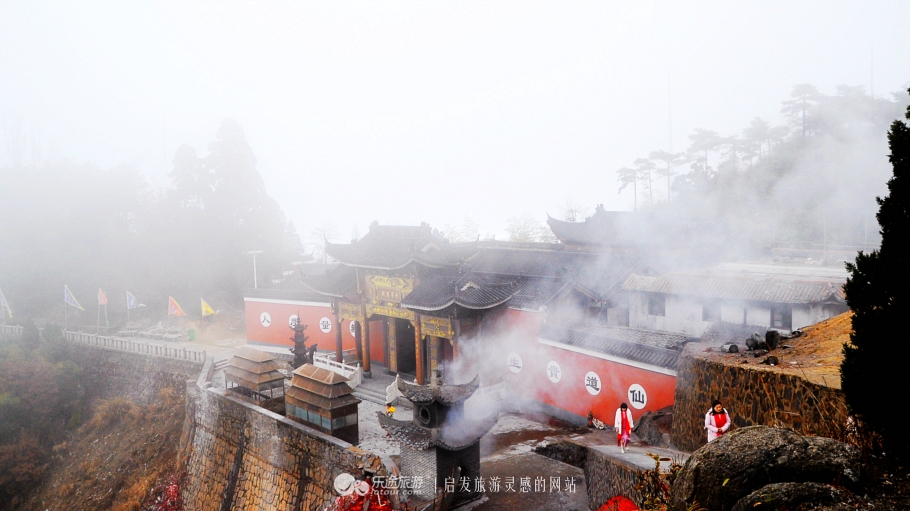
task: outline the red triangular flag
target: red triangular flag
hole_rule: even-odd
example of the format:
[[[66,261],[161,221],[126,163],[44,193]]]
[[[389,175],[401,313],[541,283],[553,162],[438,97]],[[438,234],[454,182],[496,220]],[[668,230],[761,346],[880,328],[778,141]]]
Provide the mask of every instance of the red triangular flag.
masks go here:
[[[185,316],[185,313],[173,297],[169,297],[168,310],[168,316]]]

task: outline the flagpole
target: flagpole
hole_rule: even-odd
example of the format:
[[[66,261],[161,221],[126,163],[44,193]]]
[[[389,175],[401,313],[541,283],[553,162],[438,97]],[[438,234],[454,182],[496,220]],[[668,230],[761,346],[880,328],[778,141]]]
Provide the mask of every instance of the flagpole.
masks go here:
[[[130,309],[129,296],[129,292],[127,292],[127,309],[128,319],[127,328],[130,328],[131,319],[130,318]]]
[[[99,295],[98,304],[98,309],[96,327],[96,335],[100,335],[100,312],[101,308],[100,297]],[[99,292],[100,294],[100,289]]]

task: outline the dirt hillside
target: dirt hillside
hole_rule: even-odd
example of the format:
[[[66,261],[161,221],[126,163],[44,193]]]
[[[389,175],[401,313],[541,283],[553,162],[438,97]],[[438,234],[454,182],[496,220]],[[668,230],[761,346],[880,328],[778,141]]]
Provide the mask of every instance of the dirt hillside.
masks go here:
[[[54,456],[45,482],[31,494],[21,508],[28,511],[61,510],[80,511],[149,509],[162,491],[168,479],[178,471],[178,453],[185,415],[184,396],[171,389],[164,389],[153,404],[143,407],[123,398],[101,401],[95,406],[93,418],[68,437],[67,441],[54,447]]]

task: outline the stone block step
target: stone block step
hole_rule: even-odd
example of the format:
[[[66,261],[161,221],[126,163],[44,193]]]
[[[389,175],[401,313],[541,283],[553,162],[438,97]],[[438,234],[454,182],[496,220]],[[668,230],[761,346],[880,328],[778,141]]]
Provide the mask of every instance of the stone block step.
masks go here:
[[[370,402],[382,405],[385,405],[384,397],[380,397],[373,393],[367,393],[363,392],[358,389],[353,392],[353,395],[359,399]]]
[[[385,405],[385,392],[380,392],[360,386],[358,386],[352,394],[360,399],[382,405]],[[399,399],[397,404],[395,406],[399,408],[412,409],[411,403],[404,399]]]

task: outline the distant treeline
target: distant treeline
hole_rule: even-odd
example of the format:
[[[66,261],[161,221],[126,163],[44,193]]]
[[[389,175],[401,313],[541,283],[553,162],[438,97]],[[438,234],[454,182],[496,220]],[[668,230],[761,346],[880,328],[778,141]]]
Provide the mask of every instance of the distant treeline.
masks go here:
[[[243,252],[262,251],[257,260],[260,283],[301,254],[303,247],[292,223],[287,222],[277,203],[268,196],[255,166],[256,160],[240,126],[225,119],[207,155],[201,158],[188,145],[179,148],[174,158],[170,187],[152,190],[140,171],[126,164],[110,170],[64,162],[49,162],[36,167],[0,167],[0,284],[17,318],[55,319],[62,315],[63,287],[66,283],[87,310],[83,313],[71,308],[74,324],[95,324],[98,288],[103,289],[109,300],[108,311],[110,320],[120,322],[126,317],[126,290],[149,307],[145,314],[162,320],[169,296],[174,296],[192,317],[201,296],[215,308],[241,308],[243,288],[253,285],[253,258]]]
[[[775,127],[757,116],[739,133],[723,136],[710,129],[697,129],[689,136],[690,144],[686,151],[671,154],[666,150],[656,150],[618,171],[619,191],[632,189],[634,207],[640,210],[670,209],[693,220],[719,222],[729,234],[731,243],[741,243],[748,252],[777,243],[811,249],[823,248],[852,250],[863,245],[877,245],[880,239],[874,213],[877,209],[875,197],[886,193],[885,184],[890,174],[886,133],[891,123],[902,116],[908,101],[907,93],[895,93],[892,98],[870,97],[862,87],[838,86],[833,96],[824,95],[808,83],[794,87],[790,98],[781,104],[786,123]]]

